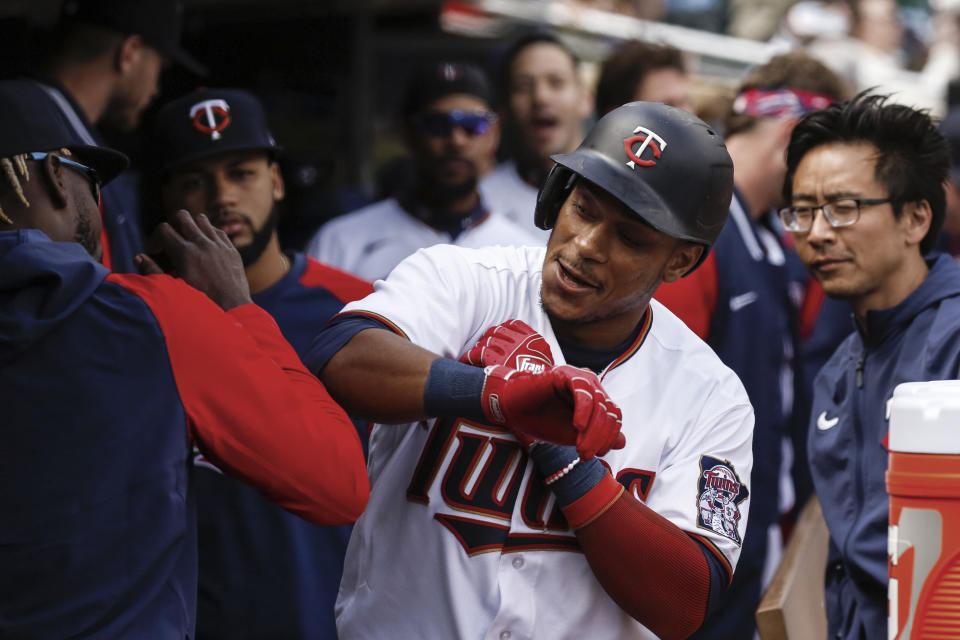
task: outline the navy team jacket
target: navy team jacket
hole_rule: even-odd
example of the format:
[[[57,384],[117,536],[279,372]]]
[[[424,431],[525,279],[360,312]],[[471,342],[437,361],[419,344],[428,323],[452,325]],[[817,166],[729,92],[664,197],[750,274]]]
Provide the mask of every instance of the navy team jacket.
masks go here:
[[[272,319],[253,303],[225,312],[195,289],[171,277],[111,274],[75,243],[53,243],[39,231],[0,231],[0,514],[0,638],[182,639],[193,635],[197,582],[197,552],[191,461],[193,443],[220,467],[245,479],[287,509],[320,525],[352,522],[364,508],[369,488],[359,439],[351,422],[283,339]]]
[[[830,551],[826,579],[826,602],[830,638],[850,639],[887,637],[887,536],[889,508],[884,476],[888,465],[886,406],[897,383],[957,378],[960,371],[960,266],[948,255],[928,260],[930,271],[924,282],[895,308],[867,312],[864,326],[846,338],[815,379],[808,438],[808,452],[813,481],[830,533]]]
[[[783,440],[788,432],[792,396],[793,306],[789,298],[788,275],[783,248],[775,234],[750,216],[741,197],[736,192],[730,206],[730,216],[705,262],[691,275],[659,288],[655,296],[711,346],[723,362],[734,371],[743,383],[755,412],[750,518],[741,554],[731,587],[721,598],[721,605],[707,617],[701,632],[704,637],[752,638],[755,610],[760,598],[761,581],[767,549],[767,529],[779,519],[778,492]]]
[[[352,526],[321,527],[311,524],[266,500],[252,488],[222,474],[202,456],[197,457],[196,474],[199,532],[199,587],[197,635],[201,640],[219,639],[270,638],[322,640],[336,638],[334,607]],[[299,254],[294,254],[289,272],[277,283],[254,296],[255,302],[273,316],[284,336],[301,356],[306,352],[316,334],[345,303],[363,297],[374,290],[368,282]],[[366,423],[358,426],[366,438]]]

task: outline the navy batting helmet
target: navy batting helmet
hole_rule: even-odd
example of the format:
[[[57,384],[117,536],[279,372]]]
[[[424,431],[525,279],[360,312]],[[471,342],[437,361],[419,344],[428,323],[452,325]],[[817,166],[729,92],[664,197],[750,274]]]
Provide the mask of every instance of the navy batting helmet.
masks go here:
[[[690,113],[661,103],[633,102],[618,107],[599,120],[576,150],[571,153],[551,156],[556,163],[539,192],[534,220],[541,229],[551,229],[577,177],[582,177],[614,196],[644,221],[667,235],[705,245],[707,249],[714,243],[726,220],[733,191],[733,165],[722,138],[704,122]],[[707,256],[705,250],[699,262]]]

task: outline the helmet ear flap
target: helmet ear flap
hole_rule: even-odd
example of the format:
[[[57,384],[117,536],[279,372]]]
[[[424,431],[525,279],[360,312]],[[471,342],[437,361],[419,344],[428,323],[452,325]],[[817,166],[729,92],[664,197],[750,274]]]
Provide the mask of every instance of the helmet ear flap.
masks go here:
[[[560,209],[573,187],[577,176],[573,171],[559,164],[555,164],[551,170],[538,193],[535,215],[535,223],[538,228],[548,230],[554,226]]]

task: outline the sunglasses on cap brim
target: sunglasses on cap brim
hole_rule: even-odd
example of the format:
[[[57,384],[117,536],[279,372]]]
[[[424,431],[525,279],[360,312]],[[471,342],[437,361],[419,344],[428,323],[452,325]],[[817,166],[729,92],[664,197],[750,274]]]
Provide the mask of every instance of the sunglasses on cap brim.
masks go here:
[[[470,136],[479,136],[489,131],[492,125],[497,119],[496,113],[481,111],[465,111],[457,109],[448,112],[428,112],[417,117],[415,121],[420,131],[424,134],[430,136],[449,136],[455,127],[459,127]]]

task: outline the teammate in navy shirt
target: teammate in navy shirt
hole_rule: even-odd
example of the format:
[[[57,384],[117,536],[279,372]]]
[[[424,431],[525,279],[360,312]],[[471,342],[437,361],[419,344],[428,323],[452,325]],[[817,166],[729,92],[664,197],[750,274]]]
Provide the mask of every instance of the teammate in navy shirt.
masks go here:
[[[277,206],[285,191],[275,158],[279,150],[268,129],[261,105],[251,94],[239,90],[208,89],[191,93],[165,106],[157,115],[157,148],[162,150],[162,202],[167,213],[184,207],[193,212],[205,211],[239,249],[255,302],[274,317],[284,336],[302,357],[321,328],[347,302],[363,297],[373,289],[369,283],[300,254],[282,254],[276,232]],[[333,610],[351,526],[317,527],[278,508],[243,484],[219,473],[217,467],[199,455],[197,472],[200,561],[198,638],[296,638],[313,639],[336,638]],[[357,425],[362,437],[366,435],[366,423]]]
[[[192,448],[294,513],[319,525],[352,522],[364,508],[369,490],[360,443],[347,416],[301,363],[268,314],[252,303],[236,249],[203,215],[194,220],[183,211],[158,236],[173,266],[187,282],[160,275],[112,274],[96,260],[100,255],[99,187],[125,167],[123,155],[79,142],[39,87],[0,82],[0,295],[0,382],[4,412],[0,455],[0,638],[74,637],[167,639],[193,637],[197,594],[197,559]],[[143,272],[160,272],[151,260],[141,255],[137,261]]]

